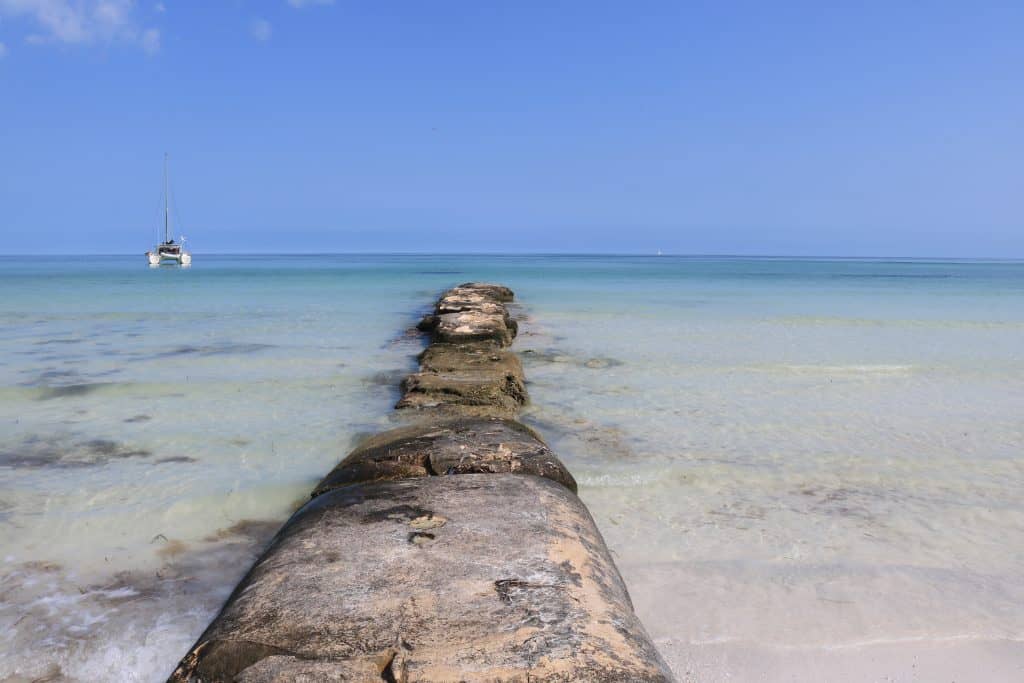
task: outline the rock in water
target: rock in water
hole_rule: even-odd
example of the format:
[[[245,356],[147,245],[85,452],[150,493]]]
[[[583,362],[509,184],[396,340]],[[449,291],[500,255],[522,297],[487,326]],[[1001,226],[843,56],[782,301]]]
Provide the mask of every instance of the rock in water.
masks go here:
[[[518,330],[506,307],[513,292],[502,285],[466,283],[445,292],[417,328],[431,335],[432,343],[420,356],[420,370],[404,379],[398,413],[413,423],[366,439],[321,481],[306,504],[286,524],[170,678],[174,683],[281,683],[293,681],[489,682],[508,681],[543,683],[672,681],[672,676],[635,615],[622,580],[589,513],[576,496],[577,482],[537,433],[513,419],[528,398],[520,359],[508,349]]]
[[[471,474],[349,486],[329,491],[315,498],[294,516],[230,598],[227,605],[172,676],[171,681],[237,681],[249,683],[299,680],[384,681],[670,681],[671,677],[634,613],[625,587],[587,510],[566,487],[540,477],[506,474]]]
[[[575,493],[577,486],[571,474],[534,431],[519,422],[502,419],[464,418],[435,424],[418,424],[389,431],[367,439],[337,466],[314,490],[314,496],[342,486],[384,479],[402,479],[424,476],[475,473],[505,473],[532,474],[556,481]]]

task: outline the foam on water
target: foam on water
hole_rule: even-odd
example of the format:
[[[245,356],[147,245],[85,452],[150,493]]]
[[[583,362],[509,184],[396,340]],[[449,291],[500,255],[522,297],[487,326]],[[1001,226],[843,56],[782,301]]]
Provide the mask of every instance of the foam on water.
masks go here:
[[[828,663],[837,680],[863,680],[891,674],[915,657],[941,657],[945,647],[985,665],[986,681],[1024,666],[1024,488],[1024,352],[1024,265],[1015,263],[841,261],[577,257],[199,257],[191,270],[149,269],[134,259],[0,259],[0,627],[10,638],[0,652],[0,680],[157,681],[165,678],[287,515],[362,434],[387,428],[399,376],[411,367],[421,342],[405,332],[440,288],[470,278],[500,281],[516,289],[526,321],[516,347],[523,354],[533,402],[524,415],[567,461],[624,574],[641,617],[683,680],[815,678]]]

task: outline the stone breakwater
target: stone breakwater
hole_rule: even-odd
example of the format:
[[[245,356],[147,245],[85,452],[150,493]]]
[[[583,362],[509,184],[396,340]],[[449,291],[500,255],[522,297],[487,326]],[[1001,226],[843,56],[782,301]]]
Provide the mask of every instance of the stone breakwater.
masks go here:
[[[290,518],[171,676],[172,682],[404,681],[669,681],[673,678],[633,611],[628,592],[592,518],[577,496],[575,479],[535,432],[513,419],[527,399],[522,366],[510,347],[518,329],[505,304],[513,300],[513,291],[499,285],[468,283],[445,292],[419,327],[432,338],[416,372],[402,382],[403,395],[396,408],[409,424],[366,439],[320,482],[308,503]]]

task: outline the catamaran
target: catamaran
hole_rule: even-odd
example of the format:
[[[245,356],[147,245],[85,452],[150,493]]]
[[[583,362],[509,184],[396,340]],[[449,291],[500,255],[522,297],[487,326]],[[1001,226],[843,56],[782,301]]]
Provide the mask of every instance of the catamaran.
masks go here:
[[[185,237],[181,236],[178,242],[170,237],[170,219],[167,162],[167,156],[165,153],[164,164],[164,240],[155,246],[153,250],[145,253],[150,266],[158,266],[165,262],[177,263],[183,266],[190,266],[192,259],[191,254],[184,250]]]

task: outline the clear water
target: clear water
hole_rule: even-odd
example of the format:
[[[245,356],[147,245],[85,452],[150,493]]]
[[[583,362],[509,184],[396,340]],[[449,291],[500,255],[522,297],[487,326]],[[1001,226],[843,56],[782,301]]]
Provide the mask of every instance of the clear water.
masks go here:
[[[0,680],[162,681],[214,614],[271,534],[361,435],[388,427],[399,377],[410,368],[422,341],[407,331],[440,288],[473,278],[502,282],[516,289],[526,321],[514,349],[523,353],[533,401],[523,418],[542,431],[580,480],[581,493],[609,542],[647,627],[682,680],[799,680],[820,665],[855,679],[916,680],[935,653],[956,652],[970,680],[1020,680],[1024,654],[1024,263],[1000,262],[513,256],[375,256],[219,257],[198,255],[192,269],[148,269],[141,256],[93,259],[0,258],[0,632]]]

